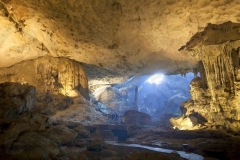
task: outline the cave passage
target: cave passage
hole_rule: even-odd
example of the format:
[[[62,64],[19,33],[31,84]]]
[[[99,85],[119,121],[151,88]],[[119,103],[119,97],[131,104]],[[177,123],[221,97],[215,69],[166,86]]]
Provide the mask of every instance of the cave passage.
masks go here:
[[[152,75],[145,75],[129,79],[125,83],[112,85],[104,90],[96,98],[100,102],[99,105],[102,110],[109,114],[113,113],[117,113],[122,114],[128,110],[135,110],[146,113],[151,116],[153,121],[158,121],[164,119],[168,119],[174,116],[180,116],[181,112],[179,108],[181,103],[190,99],[190,95],[189,91],[190,87],[189,85],[191,81],[194,77],[194,73],[188,73],[184,76],[179,75],[164,75],[159,73]]]

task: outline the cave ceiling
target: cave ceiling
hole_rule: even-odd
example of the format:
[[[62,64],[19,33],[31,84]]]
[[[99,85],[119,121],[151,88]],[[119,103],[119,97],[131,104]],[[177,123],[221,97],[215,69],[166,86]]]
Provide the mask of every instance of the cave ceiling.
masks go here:
[[[119,75],[126,76],[141,74],[152,73],[156,71],[161,71],[167,73],[181,73],[189,71],[195,66],[196,60],[189,55],[178,51],[179,48],[187,43],[196,32],[201,32],[209,23],[214,24],[221,24],[230,21],[236,23],[240,22],[240,0],[135,0],[47,0],[1,0],[0,3],[0,68],[7,67],[19,62],[44,56],[65,57],[88,64],[94,65]]]

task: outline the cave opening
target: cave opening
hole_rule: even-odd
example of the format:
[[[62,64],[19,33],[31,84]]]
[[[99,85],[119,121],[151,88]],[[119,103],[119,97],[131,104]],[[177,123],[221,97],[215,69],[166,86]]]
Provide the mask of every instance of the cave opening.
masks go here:
[[[174,75],[165,75],[161,73],[157,73],[152,75],[144,75],[136,77],[132,77],[123,83],[119,84],[113,84],[96,91],[92,94],[96,97],[94,97],[97,101],[95,102],[101,111],[107,114],[117,114],[122,117],[127,110],[133,110],[145,113],[151,116],[151,120],[154,122],[156,121],[160,121],[168,123],[171,117],[176,117],[181,116],[180,104],[185,101],[190,100],[190,95],[189,91],[190,87],[190,83],[194,77],[194,73],[187,73],[184,77],[180,74]]]

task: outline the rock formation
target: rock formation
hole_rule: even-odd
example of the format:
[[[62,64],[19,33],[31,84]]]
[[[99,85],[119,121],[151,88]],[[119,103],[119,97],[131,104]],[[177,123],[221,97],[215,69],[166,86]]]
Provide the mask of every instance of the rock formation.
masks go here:
[[[148,115],[148,114],[141,112],[133,110],[129,110],[125,112],[123,116],[123,119],[124,123],[131,124],[147,124],[151,123],[151,116]]]
[[[188,101],[182,104],[181,108],[183,112],[183,116],[182,119],[189,118],[188,123],[192,123],[192,126],[184,129],[190,129],[193,127],[198,125],[211,126],[215,128],[230,128],[236,130],[240,128],[240,120],[239,116],[240,112],[239,105],[239,75],[240,65],[239,61],[240,35],[239,31],[240,24],[227,22],[220,25],[210,24],[206,27],[204,31],[195,34],[187,44],[180,49],[187,52],[199,60],[199,70],[202,77],[197,77],[191,82],[190,87],[191,99]],[[181,128],[181,124],[172,118],[172,124],[177,127]]]
[[[122,96],[120,92],[117,88],[111,87],[109,87],[105,89],[99,96],[100,97],[97,97],[99,101],[109,108],[119,110],[123,109],[122,108],[122,102],[123,104]]]
[[[9,83],[4,83],[0,84],[0,118],[10,119],[13,118],[17,118],[24,113],[35,107],[36,103],[36,92],[35,87],[28,85],[23,85],[23,86],[19,83],[13,83],[7,82]]]
[[[107,151],[101,140],[97,141],[93,134],[95,128],[92,124],[107,123],[107,116],[90,101],[89,88],[94,91],[101,86],[110,87],[99,96],[100,100],[110,107],[125,110],[135,106],[135,109],[144,110],[144,106],[152,107],[150,102],[159,98],[149,94],[146,98],[150,101],[141,102],[141,97],[136,98],[133,104],[130,98],[135,97],[122,90],[114,90],[113,85],[135,76],[154,73],[159,71],[165,74],[179,74],[184,75],[192,70],[196,75],[190,85],[191,99],[181,104],[180,108],[183,114],[180,118],[171,118],[171,124],[179,129],[197,129],[201,128],[216,129],[232,129],[227,132],[238,134],[240,126],[240,35],[239,0],[163,0],[47,0],[0,0],[0,141],[0,159],[91,159],[94,155],[90,151],[100,151],[109,157],[117,155],[117,152]],[[124,116],[125,123],[133,123],[148,124],[152,121],[149,115],[136,111],[127,111]],[[165,106],[167,118],[172,110],[169,106],[177,106],[171,100],[179,101],[183,99],[179,93],[170,97]],[[236,139],[229,139],[235,146],[231,148],[234,156],[238,154],[238,135]],[[138,132],[140,127],[134,124],[128,127],[128,131]],[[87,156],[79,153],[79,147],[88,148],[86,152]],[[204,151],[206,146],[205,139],[199,148]],[[227,145],[232,143],[227,143],[219,147],[225,148],[220,152],[226,152]],[[154,108],[149,113],[159,115]],[[151,158],[156,155],[148,154],[146,158]],[[198,65],[199,77],[197,77],[196,65]],[[147,138],[154,138],[154,136],[143,136]],[[186,45],[177,50],[181,45],[186,43]],[[131,156],[138,158],[142,155]],[[86,74],[85,67],[90,74]],[[70,145],[73,149],[69,152]],[[183,141],[179,141],[180,147]],[[212,151],[211,147],[206,151]],[[122,101],[125,96],[126,101]]]
[[[89,138],[89,131],[83,128],[82,124],[89,125],[93,123],[106,123],[106,117],[96,110],[95,106],[89,102],[88,83],[83,65],[81,63],[65,58],[56,58],[47,56],[31,60],[24,61],[7,68],[0,68],[0,75],[1,77],[0,82],[5,82],[0,84],[0,159],[36,159],[40,158],[47,159],[58,159],[67,155],[60,147],[64,145],[80,146],[83,147],[89,144],[83,138]]]
[[[0,30],[2,39],[0,41],[1,46],[0,55],[0,59],[5,59],[0,65],[0,67],[9,66],[21,61],[47,55],[58,57],[68,57],[75,60],[107,69],[117,73],[122,76],[153,72],[159,70],[174,73],[178,73],[190,71],[195,62],[188,55],[180,54],[177,50],[181,45],[186,43],[194,33],[203,30],[207,23],[212,23],[219,24],[230,20],[234,22],[239,22],[238,13],[239,7],[238,0],[221,0],[217,1],[201,0],[167,0],[163,1],[153,0],[110,0],[106,1],[102,0],[63,1],[25,0],[2,0],[0,5],[1,11],[0,18],[2,26]]]
[[[36,87],[38,92],[51,92],[56,94],[60,93],[64,95],[69,95],[76,91],[80,92],[86,99],[89,99],[88,82],[84,68],[82,64],[73,60],[65,58],[56,58],[46,56],[48,57],[43,57],[32,60],[29,60],[19,63],[7,68],[0,68],[0,77],[1,75],[0,83],[5,82],[18,82],[23,84],[27,84],[27,83]]]
[[[36,94],[36,89],[28,84],[24,84],[9,82],[0,84],[0,159],[21,159],[25,160],[34,159],[62,159],[64,156],[71,157],[60,148],[67,145],[84,147],[88,145],[90,141],[85,140],[90,138],[90,133],[88,129],[84,128],[83,124],[88,125],[92,125],[92,123],[106,123],[106,117],[96,110],[95,106],[92,104],[81,95],[72,98],[61,94],[55,94],[50,92],[42,94]]]

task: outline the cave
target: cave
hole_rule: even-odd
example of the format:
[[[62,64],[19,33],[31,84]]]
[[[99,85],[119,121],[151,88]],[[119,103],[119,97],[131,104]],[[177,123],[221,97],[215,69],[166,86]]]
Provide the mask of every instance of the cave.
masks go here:
[[[106,160],[163,159],[180,160],[184,159],[195,160],[211,159],[228,160],[239,160],[240,152],[240,22],[239,14],[240,4],[238,0],[135,0],[4,0],[0,0],[0,159],[15,160],[89,160],[102,159]]]

